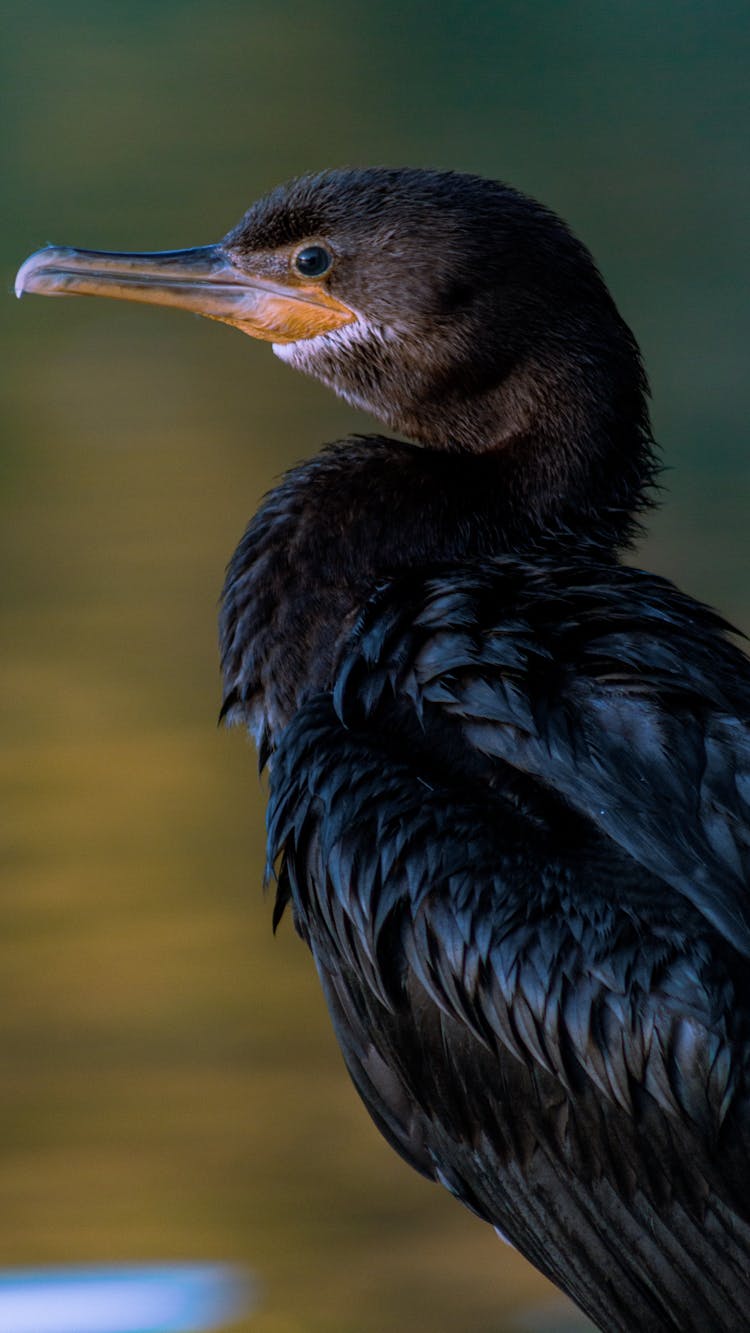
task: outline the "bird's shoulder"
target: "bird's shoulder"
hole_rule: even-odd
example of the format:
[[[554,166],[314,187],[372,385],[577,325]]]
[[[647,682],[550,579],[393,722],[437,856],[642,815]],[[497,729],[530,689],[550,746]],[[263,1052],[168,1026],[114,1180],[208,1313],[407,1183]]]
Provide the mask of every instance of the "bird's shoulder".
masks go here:
[[[410,573],[382,588],[365,609],[342,654],[332,698],[342,725],[375,735],[396,754],[408,755],[423,778],[480,792],[501,788],[542,818],[568,822],[578,816],[644,868],[677,890],[735,947],[750,952],[750,662],[731,639],[729,628],[715,613],[655,575],[607,561],[587,560],[567,564],[550,556],[508,557]]]
[[[716,1136],[730,1107],[748,1094],[732,1051],[747,1051],[750,995],[743,979],[748,890],[735,861],[747,853],[747,665],[715,616],[660,579],[604,564],[565,570],[551,562],[507,558],[477,567],[459,566],[410,575],[381,589],[366,608],[342,655],[334,690],[308,699],[285,732],[271,761],[268,851],[280,870],[277,919],[288,901],[326,976],[354,977],[383,1013],[400,1011],[415,986],[436,1023],[446,1014],[483,1046],[500,1048],[579,1099],[584,1084],[632,1115],[640,1096]]]
[[[418,759],[389,752],[387,740],[342,725],[330,699],[320,695],[300,711],[273,758],[269,809],[269,851],[279,870],[276,921],[291,900],[298,928],[311,945],[333,1009],[340,1007],[339,1037],[352,1064],[361,1064],[373,1030],[393,1023],[400,1035],[376,1057],[388,1064],[398,1047],[413,1042],[416,1025],[436,1048],[450,1038],[459,1066],[467,1033],[474,1047],[503,1054],[580,1105],[594,1088],[612,1106],[635,1115],[640,1096],[678,1120],[686,1116],[707,1139],[716,1138],[731,1107],[748,1096],[732,1051],[749,1047],[750,997],[742,962],[693,905],[573,813],[566,829],[543,807],[512,790],[460,791],[420,776]],[[357,1023],[356,1013],[364,1006],[370,1017]]]

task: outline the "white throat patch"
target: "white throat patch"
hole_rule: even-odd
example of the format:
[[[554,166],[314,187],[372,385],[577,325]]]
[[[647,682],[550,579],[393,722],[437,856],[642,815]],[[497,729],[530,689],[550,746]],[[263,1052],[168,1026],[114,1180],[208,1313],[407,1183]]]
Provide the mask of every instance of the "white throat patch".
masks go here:
[[[351,347],[358,347],[366,343],[386,344],[394,338],[394,332],[387,327],[373,323],[363,316],[358,315],[355,320],[336,329],[292,342],[272,345],[274,354],[280,359],[295,366],[300,366],[309,363],[322,349],[331,352],[342,351]]]
[[[370,412],[371,407],[367,399],[352,389],[343,386],[333,373],[337,357],[344,359],[348,351],[366,346],[386,345],[397,336],[389,327],[372,323],[359,314],[354,321],[336,329],[290,343],[272,345],[274,354],[288,365],[319,378],[353,406]]]

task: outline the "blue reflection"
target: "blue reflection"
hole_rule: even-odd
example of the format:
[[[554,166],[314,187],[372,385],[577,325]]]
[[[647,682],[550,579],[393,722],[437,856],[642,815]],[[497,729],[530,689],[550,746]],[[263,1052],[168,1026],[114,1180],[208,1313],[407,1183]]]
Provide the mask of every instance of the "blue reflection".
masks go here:
[[[217,1328],[246,1315],[256,1300],[250,1276],[226,1264],[163,1264],[159,1265],[76,1267],[0,1271],[0,1333],[199,1333]]]

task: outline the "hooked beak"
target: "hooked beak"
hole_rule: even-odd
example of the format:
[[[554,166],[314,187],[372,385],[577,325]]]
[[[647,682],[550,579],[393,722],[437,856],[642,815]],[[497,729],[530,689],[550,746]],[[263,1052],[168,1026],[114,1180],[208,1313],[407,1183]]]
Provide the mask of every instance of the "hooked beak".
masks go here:
[[[221,244],[190,249],[149,253],[111,253],[50,246],[33,253],[19,269],[14,289],[18,298],[28,292],[54,296],[95,295],[183,309],[230,324],[253,337],[276,343],[290,343],[333,330],[356,319],[356,314],[320,286],[291,285],[257,276],[240,268]]]

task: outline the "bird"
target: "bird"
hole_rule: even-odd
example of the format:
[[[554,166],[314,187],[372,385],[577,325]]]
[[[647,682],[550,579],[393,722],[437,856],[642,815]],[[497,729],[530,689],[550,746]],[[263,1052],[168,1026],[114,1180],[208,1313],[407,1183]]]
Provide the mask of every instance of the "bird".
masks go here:
[[[407,1162],[495,1228],[607,1333],[729,1333],[750,1327],[750,667],[726,622],[669,582],[626,561],[654,499],[659,471],[641,354],[589,251],[554,212],[505,183],[453,171],[384,167],[332,169],[300,177],[263,195],[217,245],[142,255],[44,247],[19,269],[17,293],[92,294],[183,308],[234,325],[384,424],[391,434],[348,436],[292,467],[259,506],[227,568],[220,619],[224,719],[250,730],[268,774],[267,878],[276,883],[274,929],[288,909],[312,956],[349,1075],[379,1131]]]

